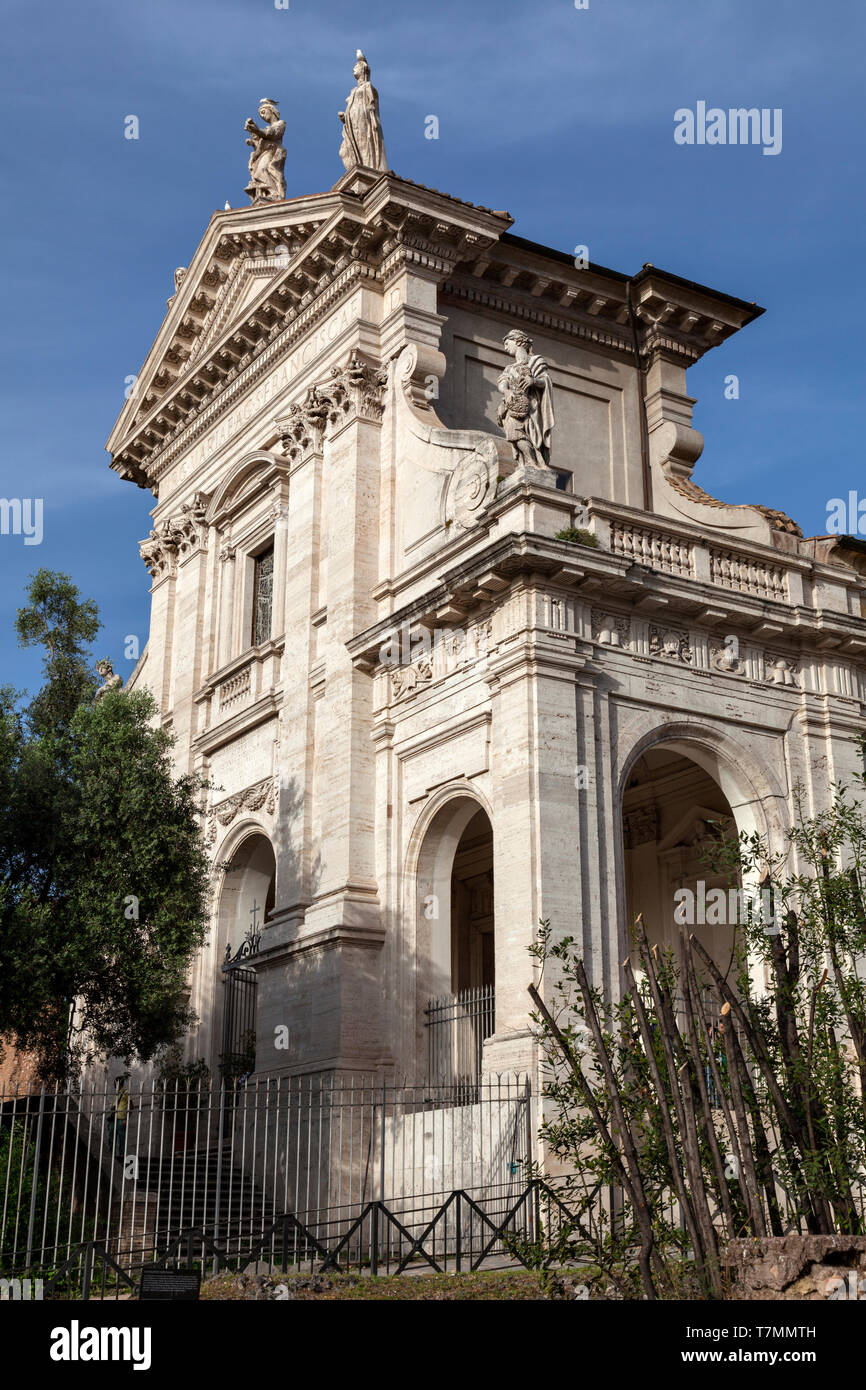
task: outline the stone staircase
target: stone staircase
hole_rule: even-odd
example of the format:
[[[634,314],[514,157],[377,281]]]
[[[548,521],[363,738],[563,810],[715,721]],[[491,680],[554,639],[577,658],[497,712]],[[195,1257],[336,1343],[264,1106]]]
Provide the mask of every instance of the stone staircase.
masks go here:
[[[183,1229],[194,1228],[202,1231],[225,1252],[245,1252],[270,1224],[271,1209],[253,1179],[240,1171],[227,1145],[220,1166],[217,1146],[140,1159],[137,1184],[125,1183],[123,1194],[117,1198],[111,1226],[120,1234],[114,1248],[120,1253],[128,1252],[137,1265],[158,1258]]]

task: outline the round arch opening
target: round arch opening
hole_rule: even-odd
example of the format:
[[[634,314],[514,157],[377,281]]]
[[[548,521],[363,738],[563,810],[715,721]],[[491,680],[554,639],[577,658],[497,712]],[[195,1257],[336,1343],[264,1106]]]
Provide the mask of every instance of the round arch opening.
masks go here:
[[[651,945],[682,959],[683,935],[694,934],[725,977],[732,981],[737,974],[742,922],[748,909],[743,891],[754,888],[723,860],[722,842],[736,840],[740,832],[767,831],[759,801],[744,788],[742,776],[710,749],[677,738],[650,743],[633,760],[624,779],[622,798],[623,869],[626,921],[630,929],[640,912]],[[637,974],[642,973],[632,938],[625,944]]]
[[[218,922],[218,940],[221,956],[234,955],[245,939],[260,932],[274,906],[276,867],[274,851],[270,839],[261,832],[253,831],[245,837],[235,849],[224,872],[219,899]]]
[[[450,1084],[474,1082],[480,1073],[483,1042],[495,1029],[494,838],[492,824],[486,808],[473,796],[453,796],[438,810],[425,831],[414,876],[417,930],[416,934],[419,1046],[426,1058],[428,1080]]]

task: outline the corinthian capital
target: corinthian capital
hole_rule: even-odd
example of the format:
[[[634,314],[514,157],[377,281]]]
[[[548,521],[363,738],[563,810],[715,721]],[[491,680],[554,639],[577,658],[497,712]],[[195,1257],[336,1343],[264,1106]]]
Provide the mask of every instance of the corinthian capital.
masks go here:
[[[292,405],[284,418],[276,422],[280,433],[280,440],[284,452],[293,462],[320,449],[329,414],[330,405],[328,399],[313,385],[308,390],[302,402]]]
[[[140,554],[152,578],[156,581],[174,573],[176,565],[180,539],[171,522],[164,522],[159,526],[151,531],[149,537],[139,543]]]
[[[365,361],[356,351],[343,368],[332,368],[330,380],[319,390],[328,403],[328,419],[333,425],[355,417],[377,421],[381,419],[384,407],[384,393],[388,378],[387,372]]]

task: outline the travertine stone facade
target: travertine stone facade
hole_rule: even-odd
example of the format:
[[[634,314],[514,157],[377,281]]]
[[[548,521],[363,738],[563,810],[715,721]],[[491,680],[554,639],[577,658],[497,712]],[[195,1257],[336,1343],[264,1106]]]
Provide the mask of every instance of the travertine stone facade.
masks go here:
[[[458,843],[480,808],[492,825],[496,1032],[483,1046],[489,1071],[527,1070],[535,1061],[528,1026],[529,945],[540,917],[582,938],[595,980],[619,989],[631,875],[645,846],[674,865],[709,791],[698,786],[662,827],[645,780],[632,786],[632,770],[653,750],[668,749],[708,776],[740,828],[758,827],[780,841],[798,782],[811,809],[826,803],[830,780],[851,771],[866,698],[866,625],[862,558],[845,538],[806,540],[783,513],[711,499],[691,477],[703,441],[692,425],[686,368],[762,312],[754,306],[647,266],[630,280],[513,236],[510,217],[365,167],[351,167],[330,192],[214,214],[108,443],[116,473],[154,491],[153,529],[141,552],[152,580],[151,639],[132,681],[153,691],[177,739],[177,764],[213,779],[202,827],[214,862],[214,938],[196,966],[192,1000],[203,1021],[189,1053],[215,1060],[220,1048],[222,959],[245,935],[249,902],[264,908],[270,872],[266,845],[243,858],[253,833],[272,845],[276,877],[258,956],[257,1068],[263,1071],[387,1070],[424,1076],[426,1000],[452,989],[451,872]],[[547,468],[520,463],[498,422],[508,332],[523,329],[549,373],[554,413]],[[271,635],[252,644],[257,558],[273,547]],[[556,536],[574,527],[595,537],[596,547]]]

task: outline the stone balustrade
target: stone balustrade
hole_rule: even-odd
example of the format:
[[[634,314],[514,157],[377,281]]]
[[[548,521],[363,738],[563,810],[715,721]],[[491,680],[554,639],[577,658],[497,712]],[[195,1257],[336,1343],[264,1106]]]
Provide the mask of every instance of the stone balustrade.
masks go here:
[[[779,565],[769,564],[754,557],[728,549],[709,547],[711,582],[732,590],[782,602],[790,600],[785,569]]]
[[[284,640],[282,637],[251,648],[217,670],[207,679],[195,697],[204,707],[203,728],[207,728],[251,707],[264,696],[274,697],[279,683]]]
[[[246,696],[250,693],[252,686],[252,660],[217,686],[217,702],[220,713],[236,705]]]
[[[617,520],[612,520],[610,532],[612,552],[629,560],[668,573],[692,578],[694,573],[692,546],[688,541],[659,530],[636,526]]]

